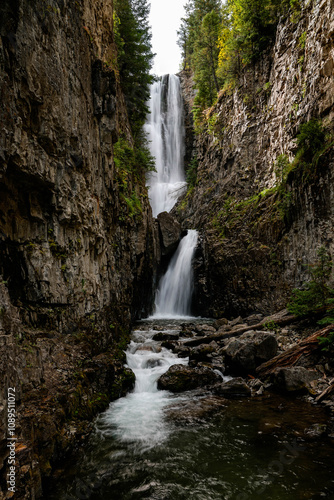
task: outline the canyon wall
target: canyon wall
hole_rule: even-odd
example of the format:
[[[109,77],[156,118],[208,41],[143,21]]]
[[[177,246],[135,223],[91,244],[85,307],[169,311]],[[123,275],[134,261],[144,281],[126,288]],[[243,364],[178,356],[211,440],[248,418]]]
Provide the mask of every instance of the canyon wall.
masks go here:
[[[1,490],[6,492],[6,400],[8,387],[15,386],[18,417],[17,430],[20,445],[17,451],[17,498],[39,498],[42,493],[41,478],[49,475],[54,461],[70,449],[81,428],[83,419],[89,419],[123,391],[122,382],[127,379],[122,370],[123,352],[128,336],[131,320],[147,314],[151,303],[153,269],[158,258],[158,245],[145,185],[145,173],[138,168],[131,169],[114,161],[115,144],[133,144],[117,70],[117,48],[114,42],[112,0],[90,0],[4,0],[0,7],[0,123],[0,324],[1,436]],[[131,200],[136,200],[136,211],[132,207]]]
[[[199,313],[210,316],[235,315],[256,311],[269,312],[285,305],[293,287],[299,286],[309,277],[305,265],[315,262],[319,246],[325,246],[332,256],[334,252],[333,231],[333,157],[330,137],[316,169],[308,176],[296,169],[288,175],[284,193],[274,192],[280,181],[276,167],[280,154],[292,162],[297,150],[296,139],[300,126],[313,118],[320,119],[330,134],[333,130],[334,102],[334,4],[331,0],[301,1],[301,9],[293,12],[279,23],[275,43],[257,62],[245,68],[235,84],[220,92],[217,104],[206,112],[206,124],[197,136],[194,153],[198,159],[197,182],[174,211],[184,227],[195,227],[201,230],[202,245],[197,254],[196,266],[197,280],[197,306]],[[189,74],[182,72],[184,99],[191,105],[194,96],[190,89]]]

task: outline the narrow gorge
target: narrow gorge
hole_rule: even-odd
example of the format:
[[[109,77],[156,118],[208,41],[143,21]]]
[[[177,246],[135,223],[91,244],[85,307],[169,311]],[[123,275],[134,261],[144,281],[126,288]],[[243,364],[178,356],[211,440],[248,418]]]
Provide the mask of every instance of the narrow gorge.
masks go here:
[[[247,1],[189,0],[180,36],[184,65],[177,75],[149,76],[151,52],[147,24],[147,0],[3,0],[0,9],[0,296],[0,499],[99,500],[106,498],[197,499],[255,499],[261,495],[273,500],[332,498],[334,494],[333,469],[334,420],[333,303],[333,234],[334,2],[330,0],[252,1],[252,16],[258,8],[272,17],[266,28],[256,57],[243,54],[242,30],[246,25],[251,39],[251,20],[239,25],[234,56],[229,63],[227,36]],[[221,33],[212,47],[211,40],[219,23]],[[321,288],[307,303],[304,294]],[[221,51],[215,67],[213,53]]]

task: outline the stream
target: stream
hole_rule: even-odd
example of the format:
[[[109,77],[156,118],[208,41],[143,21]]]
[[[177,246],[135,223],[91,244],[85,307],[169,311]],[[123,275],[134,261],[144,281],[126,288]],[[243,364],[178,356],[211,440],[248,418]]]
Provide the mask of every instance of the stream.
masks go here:
[[[136,324],[127,353],[127,364],[136,373],[136,385],[134,391],[110,404],[109,408],[96,419],[94,431],[78,464],[67,467],[65,477],[47,498],[51,500],[89,499],[94,500],[147,498],[153,500],[175,500],[188,499],[203,500],[232,499],[241,500],[263,498],[275,500],[285,500],[334,498],[334,479],[333,440],[312,435],[314,424],[325,425],[328,418],[324,410],[297,399],[268,394],[260,397],[238,400],[227,400],[203,391],[191,391],[179,395],[157,390],[157,379],[174,363],[187,363],[187,358],[180,359],[151,338],[158,332],[170,334],[180,332],[182,320],[152,320]]]

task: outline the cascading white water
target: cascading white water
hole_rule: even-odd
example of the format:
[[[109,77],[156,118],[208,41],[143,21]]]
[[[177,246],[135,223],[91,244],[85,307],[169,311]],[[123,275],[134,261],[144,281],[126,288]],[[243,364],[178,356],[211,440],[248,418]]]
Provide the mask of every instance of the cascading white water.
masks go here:
[[[147,180],[149,187],[149,196],[154,217],[164,211],[170,212],[186,185],[183,162],[184,152],[184,138],[185,134],[184,127],[182,98],[179,78],[175,75],[165,75],[152,85],[149,106],[150,113],[145,127],[150,143],[150,150],[156,161],[156,172],[151,172]]]
[[[198,231],[189,229],[187,234],[181,241],[176,252],[173,257],[164,276],[161,278],[156,295],[155,306],[156,308],[154,317],[172,317],[189,316],[191,313],[191,302],[193,290],[193,279],[192,260],[198,239]]]
[[[188,358],[180,359],[169,350],[160,347],[156,342],[152,342],[152,336],[157,332],[153,330],[139,330],[133,332],[133,340],[130,344],[126,353],[128,367],[132,369],[136,378],[134,391],[112,403],[107,411],[101,415],[97,423],[97,429],[105,438],[111,435],[122,441],[138,443],[143,450],[155,446],[166,439],[169,433],[169,428],[164,419],[163,411],[166,405],[170,403],[170,394],[166,391],[157,391],[157,380],[172,364],[188,364]]]
[[[150,330],[134,331],[133,339],[127,351],[127,364],[135,374],[136,379],[134,391],[112,403],[109,408],[100,418],[97,423],[97,428],[102,434],[104,438],[110,435],[117,437],[120,441],[139,443],[142,449],[150,448],[165,440],[170,430],[164,419],[164,409],[170,402],[171,395],[166,391],[157,391],[157,380],[173,364],[188,364],[188,358],[181,358],[151,340],[156,331]],[[154,217],[163,211],[170,211],[186,184],[183,166],[184,144],[183,110],[179,79],[174,75],[166,75],[152,86],[150,105],[151,115],[146,127],[151,143],[151,151],[156,159],[157,172],[151,174],[149,180],[149,194]],[[177,250],[170,263],[166,273],[161,280],[156,296],[156,317],[184,317],[190,314],[193,285],[192,258],[197,244],[198,232],[190,229],[187,234],[181,241]]]

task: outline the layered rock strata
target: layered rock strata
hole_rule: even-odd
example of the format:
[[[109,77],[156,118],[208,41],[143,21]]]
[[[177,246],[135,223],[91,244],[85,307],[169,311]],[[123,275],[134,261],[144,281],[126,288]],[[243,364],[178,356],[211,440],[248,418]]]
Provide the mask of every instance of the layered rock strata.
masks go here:
[[[22,452],[17,463],[17,498],[39,498],[42,494],[41,478],[50,473],[54,460],[61,457],[84,420],[108,404],[108,400],[121,394],[123,374],[116,376],[122,365],[122,350],[115,351],[117,342],[126,342],[131,319],[147,314],[152,295],[152,276],[159,249],[157,231],[153,223],[145,186],[144,172],[138,169],[128,170],[113,161],[115,145],[120,138],[131,147],[132,138],[117,69],[117,49],[113,40],[113,1],[91,0],[76,2],[65,0],[5,0],[0,7],[0,123],[0,276],[1,403],[2,409],[1,426],[6,438],[6,395],[8,386],[16,386],[18,425],[17,432]],[[6,440],[1,447],[2,489],[6,490]],[[140,208],[134,212],[129,201],[135,198]],[[70,426],[73,419],[80,423]]]
[[[197,289],[197,305],[199,314],[219,317],[224,314],[230,316],[257,311],[267,313],[285,305],[292,288],[301,285],[308,277],[305,265],[315,262],[318,248],[323,244],[333,256],[333,221],[331,215],[333,208],[333,151],[330,138],[316,168],[311,169],[311,175],[296,171],[290,173],[284,194],[268,190],[279,186],[281,180],[277,165],[280,155],[285,155],[285,161],[293,161],[297,150],[296,139],[300,125],[314,118],[320,119],[329,132],[333,133],[333,116],[334,77],[333,70],[334,46],[333,42],[334,22],[332,1],[322,0],[318,2],[301,2],[301,11],[290,15],[279,23],[275,43],[259,61],[244,70],[235,87],[222,91],[215,106],[206,112],[207,124],[202,133],[197,136],[196,151],[198,162],[197,183],[175,210],[184,228],[194,227],[201,230],[201,246],[198,250],[196,263]],[[183,79],[184,98],[191,104],[194,95],[189,90],[189,74],[184,74]]]

